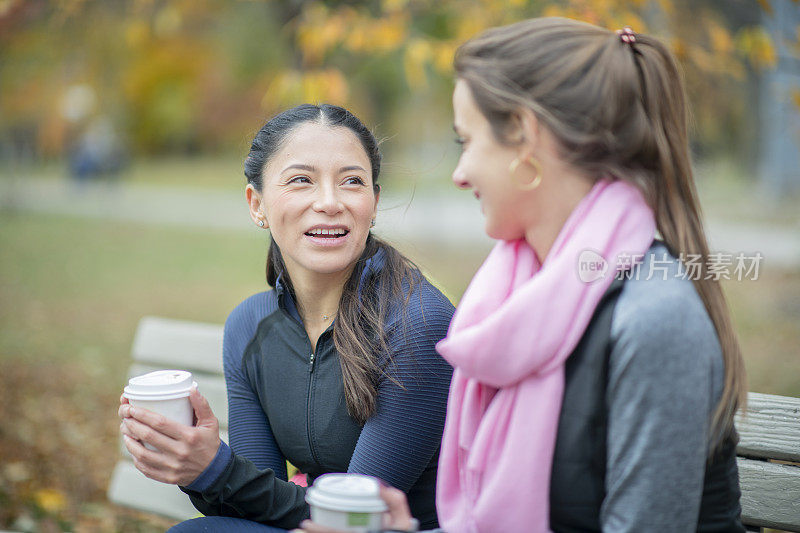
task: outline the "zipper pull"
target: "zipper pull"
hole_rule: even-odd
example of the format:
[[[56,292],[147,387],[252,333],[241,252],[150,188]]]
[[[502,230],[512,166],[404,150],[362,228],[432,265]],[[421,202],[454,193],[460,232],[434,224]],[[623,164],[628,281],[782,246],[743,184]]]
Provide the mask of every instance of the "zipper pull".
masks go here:
[[[315,355],[313,351],[310,355],[309,364],[309,373],[312,373],[313,371]]]

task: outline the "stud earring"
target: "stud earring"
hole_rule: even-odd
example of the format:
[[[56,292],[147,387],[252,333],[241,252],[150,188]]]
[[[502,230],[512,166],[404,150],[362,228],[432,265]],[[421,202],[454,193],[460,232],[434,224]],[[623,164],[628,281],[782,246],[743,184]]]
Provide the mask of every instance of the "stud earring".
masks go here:
[[[375,219],[374,218],[371,220],[370,227],[374,227],[376,223]]]
[[[263,228],[265,226],[265,222],[263,220],[259,220],[258,222],[258,226]]]

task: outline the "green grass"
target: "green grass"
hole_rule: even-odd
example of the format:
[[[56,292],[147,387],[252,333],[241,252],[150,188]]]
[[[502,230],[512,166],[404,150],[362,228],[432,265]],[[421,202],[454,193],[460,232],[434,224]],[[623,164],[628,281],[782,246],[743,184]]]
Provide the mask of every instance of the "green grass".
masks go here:
[[[748,375],[749,390],[758,392],[800,397],[800,271],[782,272],[768,269],[758,280],[728,281],[724,286],[742,348]]]
[[[264,241],[246,234],[185,231],[103,221],[2,214],[0,218],[0,302],[0,351],[3,355],[79,360],[94,347],[104,350],[125,348],[133,327],[143,314],[159,314],[220,323],[243,295],[258,290]]]

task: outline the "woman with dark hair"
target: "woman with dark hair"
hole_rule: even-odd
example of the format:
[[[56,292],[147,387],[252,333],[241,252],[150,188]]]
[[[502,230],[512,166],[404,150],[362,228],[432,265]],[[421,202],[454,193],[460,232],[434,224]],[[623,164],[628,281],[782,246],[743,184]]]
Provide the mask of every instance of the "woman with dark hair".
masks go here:
[[[257,134],[245,163],[246,194],[252,220],[257,226],[272,231],[267,263],[267,283],[275,289],[249,297],[231,313],[225,325],[223,357],[229,404],[230,446],[218,439],[218,422],[197,390],[190,396],[198,422],[191,428],[160,420],[148,411],[121,405],[122,433],[136,465],[147,477],[181,486],[205,517],[178,524],[173,531],[266,531],[294,527],[309,514],[304,488],[287,481],[287,459],[307,475],[309,483],[325,472],[353,472],[375,476],[406,493],[414,516],[427,527],[438,526],[434,498],[437,463],[451,368],[434,350],[435,343],[445,336],[453,310],[452,304],[402,254],[370,233],[377,211],[381,157],[375,137],[351,112],[333,105],[301,105],[271,118]],[[144,443],[154,446],[159,452],[146,449]]]
[[[741,531],[734,414],[746,401],[744,365],[720,283],[708,273],[709,250],[702,224],[689,155],[686,98],[677,64],[660,40],[625,29],[615,32],[569,19],[539,18],[489,30],[462,45],[455,56],[454,126],[463,151],[452,178],[458,188],[473,190],[485,216],[487,233],[499,241],[463,295],[446,337],[436,348],[454,367],[437,482],[437,511],[447,533],[575,531],[642,532]],[[385,489],[394,530],[410,525],[402,494]],[[699,273],[691,273],[682,260],[698,257]],[[305,522],[308,532],[329,531]]]

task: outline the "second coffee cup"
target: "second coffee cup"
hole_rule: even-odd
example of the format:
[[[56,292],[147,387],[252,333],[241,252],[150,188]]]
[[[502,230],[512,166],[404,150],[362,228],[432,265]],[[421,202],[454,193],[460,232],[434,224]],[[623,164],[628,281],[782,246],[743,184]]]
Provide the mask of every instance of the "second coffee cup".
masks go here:
[[[311,520],[320,525],[355,533],[366,533],[381,530],[383,514],[388,508],[379,495],[379,483],[376,478],[358,474],[333,473],[319,476],[307,491],[306,500],[310,506]]]

